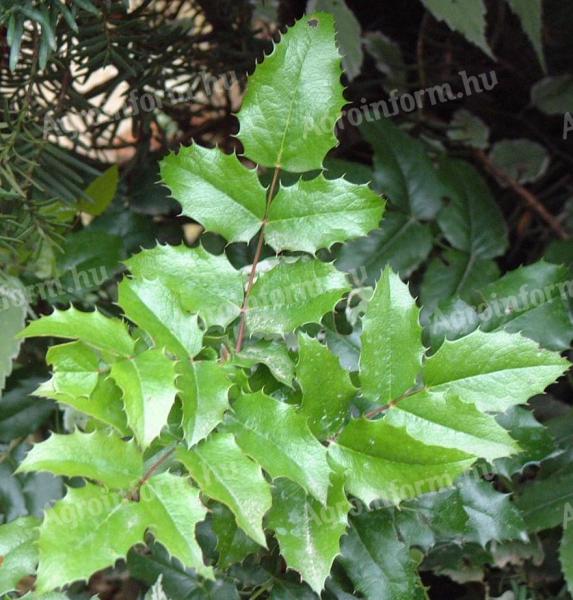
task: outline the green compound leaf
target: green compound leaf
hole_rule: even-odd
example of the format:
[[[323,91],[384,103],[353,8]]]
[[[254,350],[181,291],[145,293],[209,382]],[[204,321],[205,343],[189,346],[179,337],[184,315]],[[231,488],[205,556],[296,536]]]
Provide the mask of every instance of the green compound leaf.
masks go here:
[[[433,15],[437,20],[446,22],[449,28],[460,33],[469,41],[477,46],[492,59],[495,59],[485,37],[486,25],[486,8],[483,0],[422,0],[423,4]]]
[[[324,314],[333,310],[335,305],[350,288],[345,276],[329,264],[316,260],[303,262],[283,263],[259,276],[252,290],[247,315],[247,325],[250,333],[273,334],[283,334],[291,332],[301,325],[308,323],[318,323]]]
[[[49,347],[46,357],[46,362],[54,367],[54,372],[51,382],[51,386],[55,392],[81,398],[89,398],[96,387],[100,376],[100,362],[96,353],[88,346],[81,342],[72,342]]]
[[[427,597],[419,577],[416,563],[410,554],[408,546],[400,539],[392,522],[391,512],[387,510],[367,512],[352,518],[348,535],[343,538],[341,564],[359,592],[368,600],[423,600]]]
[[[265,232],[265,241],[278,252],[285,250],[298,250],[314,254],[319,248],[328,248],[335,243],[367,235],[372,230],[378,226],[384,210],[384,201],[367,186],[350,183],[342,179],[330,180],[320,176],[312,180],[300,180],[292,186],[280,188],[270,207]]]
[[[399,401],[396,406],[390,409],[384,420],[395,427],[404,427],[410,436],[429,445],[437,445],[466,452],[489,461],[512,455],[519,451],[519,445],[496,421],[494,417],[480,412],[473,404],[465,402],[455,395],[444,395],[421,392]]]
[[[422,331],[419,321],[419,310],[407,287],[390,268],[386,267],[370,301],[363,320],[362,347],[360,362],[360,377],[365,397],[375,402],[387,403],[399,397],[408,389],[416,384],[416,379],[421,367],[424,350],[421,340]]]
[[[128,423],[140,445],[145,449],[158,436],[166,422],[177,393],[175,385],[175,363],[167,358],[160,349],[151,349],[145,351],[134,358],[115,363],[111,367],[111,375],[123,393],[123,399]]]
[[[182,362],[177,364],[177,386],[180,392],[182,407],[182,426],[185,439],[189,448],[206,437],[221,421],[225,412],[229,408],[228,395],[231,383],[223,367],[220,363],[208,361],[198,361],[193,363],[189,362]]]
[[[200,501],[198,490],[190,486],[189,481],[185,478],[166,472],[153,477],[141,487],[141,504],[145,522],[157,540],[174,556],[186,566],[195,569],[199,574],[213,579],[212,568],[204,565],[201,549],[197,541],[195,531],[197,523],[205,519],[207,511]]]
[[[64,390],[58,391],[53,387],[54,378],[43,384],[35,391],[34,395],[41,397],[49,398],[70,406],[85,414],[113,427],[122,435],[129,435],[122,397],[122,392],[109,377],[100,375],[96,385],[89,397],[73,395]],[[50,350],[55,349],[61,346],[54,346]]]
[[[232,434],[216,433],[190,451],[179,449],[176,458],[185,466],[204,494],[226,505],[234,514],[239,527],[261,546],[266,547],[266,540],[262,525],[263,517],[271,505],[271,488],[265,479],[259,466],[246,456],[236,442]]]
[[[200,246],[192,249],[185,246],[158,246],[150,250],[145,250],[130,258],[126,263],[135,278],[153,280],[157,279],[179,297],[183,309],[191,313],[196,313],[205,321],[207,326],[218,325],[225,326],[239,316],[244,294],[242,274],[235,270],[224,255],[216,256],[209,253]]]
[[[207,149],[195,144],[189,147],[181,148],[178,154],[170,154],[161,161],[161,175],[164,182],[182,206],[182,214],[199,222],[207,230],[220,234],[230,242],[248,242],[260,229],[265,214],[266,194],[258,178],[256,171],[249,169],[242,164],[235,155],[227,155],[217,148]],[[278,139],[276,130],[272,138]]]
[[[137,483],[143,475],[143,457],[134,442],[127,442],[115,435],[97,430],[91,433],[76,432],[66,435],[52,434],[50,438],[41,443],[35,444],[19,467],[17,472],[45,471],[69,477],[84,477],[98,481],[112,489],[128,488]]]
[[[303,172],[321,168],[325,155],[336,143],[334,126],[345,103],[340,79],[341,73],[340,58],[334,40],[334,18],[326,13],[315,13],[302,19],[286,32],[271,54],[264,59],[249,79],[247,90],[239,115],[240,129],[238,136],[243,144],[246,156],[260,165],[271,167],[278,167],[291,172]]]
[[[197,316],[187,314],[182,310],[179,299],[175,293],[159,281],[146,280],[142,281],[124,278],[118,287],[118,304],[125,310],[126,316],[149,334],[158,348],[167,350],[182,360],[192,358],[201,351],[203,333],[199,326]]]
[[[113,565],[117,559],[125,557],[130,547],[137,543],[142,542],[145,529],[145,524],[141,505],[124,499],[116,492],[110,492],[98,486],[87,483],[83,488],[69,488],[65,498],[46,511],[43,523],[40,527],[38,576],[36,585],[38,593],[44,593],[78,580],[86,580],[95,572]]]
[[[245,345],[241,352],[233,357],[233,363],[243,367],[250,368],[263,363],[277,380],[287,386],[292,387],[295,371],[294,363],[289,354],[287,347],[282,342],[261,340],[253,344]]]
[[[347,528],[347,515],[351,506],[344,493],[344,478],[336,476],[329,491],[327,505],[323,506],[308,494],[297,483],[284,479],[278,479],[275,483],[275,492],[273,496],[273,504],[268,521],[269,527],[274,530],[279,543],[280,550],[289,568],[297,570],[317,594],[321,593],[335,558],[340,552],[340,539]]]
[[[115,356],[130,356],[134,354],[135,343],[130,336],[124,323],[120,320],[106,317],[96,310],[92,312],[82,312],[72,307],[63,311],[56,309],[51,315],[42,317],[35,321],[31,322],[19,336],[26,338],[38,336],[45,336],[78,339],[88,346],[107,352]]]
[[[456,477],[469,468],[476,458],[464,452],[423,443],[410,436],[405,429],[393,426],[383,420],[373,421],[358,419],[348,425],[334,444],[329,447],[329,457],[346,471],[346,490],[368,505],[374,500],[383,499],[394,503],[451,485]]]
[[[477,330],[465,337],[454,341],[446,340],[439,350],[426,361],[423,369],[425,385],[435,392],[454,392],[466,401],[474,403],[480,410],[502,412],[511,406],[524,403],[532,396],[541,392],[565,372],[569,366],[568,361],[562,358],[556,353],[542,349],[534,342],[518,334],[510,334],[503,331],[488,333]]]
[[[0,594],[3,595],[15,590],[23,577],[34,574],[38,560],[38,552],[37,545],[39,520],[35,517],[24,517],[0,526],[0,555],[2,559],[0,570]]]
[[[322,503],[326,505],[328,493],[330,470],[327,460],[327,450],[314,438],[309,429],[305,417],[299,414],[295,407],[284,404],[262,393],[242,395],[233,405],[234,413],[229,420],[228,429],[233,432],[240,447],[255,460],[274,478],[285,477],[295,482]]]
[[[339,430],[349,413],[350,402],[357,392],[351,381],[349,373],[342,367],[338,358],[324,345],[317,340],[304,335],[299,335],[299,360],[296,367],[297,379],[302,391],[302,402],[300,413],[308,419],[308,425],[314,435],[321,440],[325,439]]]
[[[485,181],[474,167],[464,161],[446,158],[440,165],[440,173],[446,189],[445,194],[450,201],[438,214],[438,223],[448,241],[455,248],[470,254],[473,259],[489,259],[503,254],[508,245],[507,230],[502,214]]]

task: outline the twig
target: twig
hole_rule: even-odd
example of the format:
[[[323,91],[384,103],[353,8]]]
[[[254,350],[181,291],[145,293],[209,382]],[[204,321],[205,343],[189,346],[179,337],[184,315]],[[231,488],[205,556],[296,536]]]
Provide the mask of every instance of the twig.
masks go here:
[[[569,238],[558,219],[547,210],[539,201],[535,195],[493,164],[489,157],[481,150],[476,150],[475,155],[484,166],[489,173],[512,189],[525,203],[534,212],[562,239],[567,239]]]
[[[276,166],[273,176],[272,182],[268,190],[265,214],[259,236],[256,250],[248,280],[243,303],[241,310],[241,317],[236,346],[236,352],[240,352],[243,346],[246,329],[246,315],[248,308],[248,302],[254,283],[257,267],[260,261],[264,244],[264,231],[267,220],[267,216],[268,210],[276,192],[276,189],[281,169]]]

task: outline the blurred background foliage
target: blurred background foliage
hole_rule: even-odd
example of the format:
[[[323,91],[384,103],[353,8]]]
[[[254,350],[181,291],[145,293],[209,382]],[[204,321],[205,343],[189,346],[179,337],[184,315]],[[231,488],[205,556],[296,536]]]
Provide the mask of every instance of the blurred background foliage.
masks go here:
[[[340,143],[326,162],[327,174],[370,184],[389,199],[381,228],[339,250],[335,247],[322,255],[350,274],[355,288],[344,306],[323,322],[326,339],[348,369],[355,368],[362,309],[381,270],[388,263],[406,279],[422,303],[426,342],[433,348],[477,328],[521,331],[545,347],[569,353],[573,334],[571,315],[573,240],[573,3],[559,0],[413,0],[369,2],[346,0],[0,0],[0,388],[0,522],[39,512],[45,504],[64,494],[61,479],[39,475],[11,476],[32,441],[80,425],[74,412],[59,412],[51,402],[30,395],[46,377],[45,340],[19,343],[14,337],[26,320],[69,303],[114,314],[115,285],[126,257],[155,243],[196,244],[201,226],[177,215],[178,207],[158,182],[158,160],[169,150],[192,141],[239,151],[236,117],[248,73],[284,27],[310,10],[328,10],[336,16],[348,105],[338,128]],[[573,528],[561,527],[573,522],[573,423],[571,381],[566,379],[540,397],[503,415],[503,423],[521,443],[523,454],[488,465],[453,489],[422,497],[397,510],[358,516],[354,525],[383,556],[362,555],[349,537],[323,597],[342,600],[363,597],[353,590],[357,570],[374,577],[386,572],[405,580],[418,562],[431,598],[501,598],[508,600],[567,598],[573,587]],[[200,532],[205,555],[219,566],[219,579],[207,585],[174,561],[156,544],[149,553],[132,552],[126,563],[68,591],[69,597],[136,598],[314,598],[313,593],[283,568],[275,547],[255,561],[241,562],[251,550],[223,509],[217,505]],[[202,241],[213,252],[226,252],[237,269],[251,263],[253,248],[247,244],[226,244],[208,233]],[[473,77],[481,87],[469,92],[463,81]],[[396,565],[384,563],[383,555],[397,556]],[[22,581],[24,595],[34,582]]]

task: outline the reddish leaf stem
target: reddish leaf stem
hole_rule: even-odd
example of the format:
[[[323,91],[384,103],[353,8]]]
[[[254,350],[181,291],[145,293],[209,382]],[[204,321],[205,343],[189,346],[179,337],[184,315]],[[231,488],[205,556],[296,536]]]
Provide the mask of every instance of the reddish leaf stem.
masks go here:
[[[248,308],[249,298],[254,284],[257,268],[261,257],[264,244],[264,231],[267,220],[268,211],[273,199],[275,195],[281,169],[277,166],[274,171],[273,178],[267,194],[265,214],[262,227],[260,231],[256,250],[248,280],[243,303],[241,310],[241,317],[236,346],[236,352],[240,352],[243,346],[246,330],[246,315]]]

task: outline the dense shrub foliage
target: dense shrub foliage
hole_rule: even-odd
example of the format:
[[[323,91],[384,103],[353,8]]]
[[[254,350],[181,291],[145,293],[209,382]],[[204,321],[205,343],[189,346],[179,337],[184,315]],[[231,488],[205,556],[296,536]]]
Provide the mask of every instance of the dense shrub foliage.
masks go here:
[[[59,191],[69,196],[67,210],[39,194],[33,178],[45,178],[44,192],[56,189],[44,173],[44,144],[27,176],[30,185],[6,194],[8,230],[24,242],[3,252],[1,382],[7,389],[0,401],[0,595],[53,599],[99,594],[107,599],[106,577],[138,580],[150,587],[149,598],[302,598],[395,600],[450,596],[444,575],[462,585],[483,579],[516,598],[566,598],[573,587],[571,416],[567,404],[543,394],[549,386],[565,397],[572,327],[568,229],[526,187],[548,170],[544,148],[526,139],[490,142],[487,127],[467,110],[456,112],[445,135],[459,152],[446,151],[445,142],[408,132],[386,114],[394,101],[408,113],[398,49],[381,34],[367,37],[365,48],[395,87],[386,101],[347,104],[365,61],[359,26],[345,3],[315,1],[252,68],[240,106],[236,141],[184,137],[159,162],[157,183],[148,180],[140,143],[127,172],[142,184],[137,212],[116,202],[124,194],[117,165],[110,166],[85,187],[81,176]],[[64,30],[72,54],[82,50],[78,28],[93,32],[97,48],[101,9],[111,35],[110,58],[123,70],[140,50],[126,41],[145,29],[145,6],[127,13],[76,0],[48,7],[10,4],[4,11],[11,50],[6,68],[17,74],[60,68],[56,33]],[[524,202],[538,221],[561,238],[543,260],[499,271],[516,236],[476,164]],[[423,0],[430,13],[493,59],[481,0],[459,7]],[[508,2],[541,69],[547,67],[540,36],[541,12]],[[332,156],[351,124],[373,150],[372,166]],[[99,171],[70,150],[53,144],[51,160],[93,176]],[[550,584],[532,592],[526,572],[552,558]],[[541,111],[560,111],[549,77],[533,94]],[[498,81],[494,71],[488,88],[486,79],[461,75],[462,94],[491,92]],[[190,12],[183,30],[203,60],[205,39],[190,26],[200,13]],[[143,93],[155,63],[144,61],[128,86]],[[173,41],[173,76],[195,65],[183,61],[184,36]],[[153,48],[176,31],[159,8]],[[15,222],[17,198],[41,235],[39,240]],[[173,107],[156,106],[138,118],[157,128]],[[202,7],[219,43],[228,21]],[[3,184],[13,185],[22,171],[16,162],[0,170]],[[11,139],[35,130],[24,112]],[[238,2],[234,30],[251,40]],[[234,92],[224,89],[229,111],[245,84],[238,81]],[[40,287],[52,271],[60,276],[53,291]],[[70,197],[84,222],[74,225]],[[31,92],[22,96],[27,110],[36,99]],[[484,28],[468,28],[469,15]],[[39,29],[22,29],[30,19]]]

